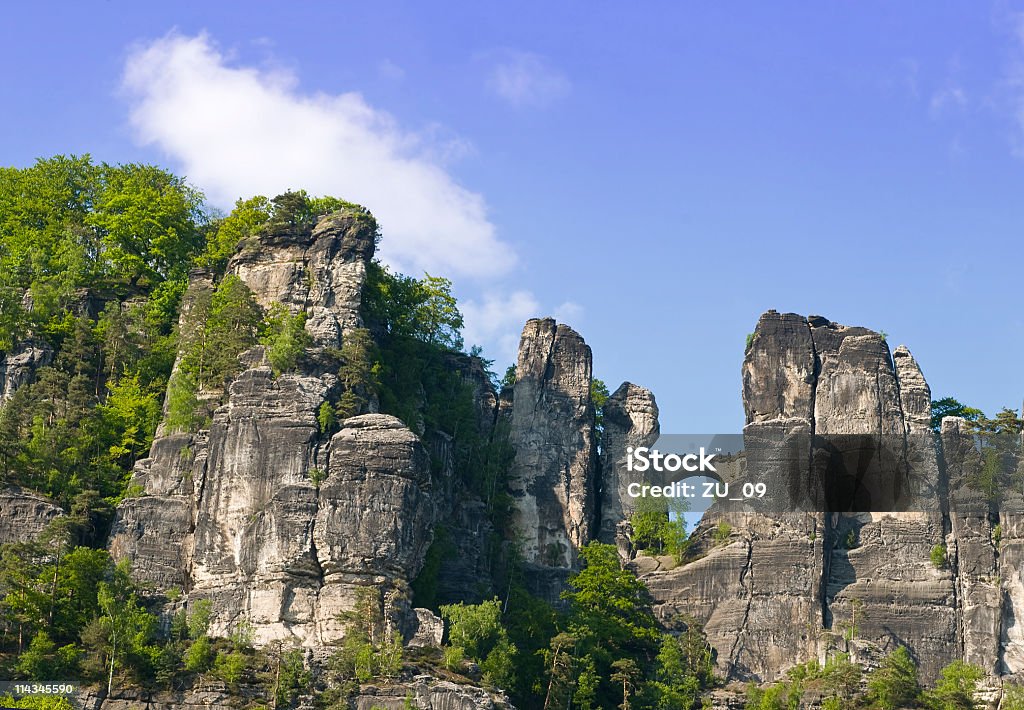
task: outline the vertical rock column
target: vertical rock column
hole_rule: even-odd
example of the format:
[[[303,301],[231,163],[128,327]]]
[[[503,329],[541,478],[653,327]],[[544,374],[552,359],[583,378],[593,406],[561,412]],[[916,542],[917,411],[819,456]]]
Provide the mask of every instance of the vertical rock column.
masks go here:
[[[577,333],[567,326],[546,319],[530,319],[523,330],[517,364],[517,375],[512,408],[510,441],[517,452],[508,483],[514,499],[513,523],[520,539],[526,563],[536,568],[567,572],[576,566],[578,549],[591,539],[595,514],[595,481],[596,457],[594,433],[594,408],[590,395],[592,368],[591,350]]]
[[[658,419],[659,411],[653,394],[650,390],[625,381],[608,399],[603,408],[603,432],[602,436],[599,539],[604,543],[613,544],[617,542],[616,528],[633,513],[634,506],[627,492],[629,483],[642,480],[644,474],[632,474],[626,469],[627,448],[632,447],[651,446],[657,441],[660,431]]]

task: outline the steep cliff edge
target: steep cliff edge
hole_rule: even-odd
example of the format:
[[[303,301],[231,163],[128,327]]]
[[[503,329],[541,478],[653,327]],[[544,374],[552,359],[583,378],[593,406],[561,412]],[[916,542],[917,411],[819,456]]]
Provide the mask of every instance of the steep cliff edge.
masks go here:
[[[946,419],[940,447],[930,427],[931,393],[918,365],[905,346],[890,353],[883,336],[866,329],[841,326],[820,318],[768,312],[761,317],[743,362],[745,464],[748,479],[765,480],[786,504],[772,513],[732,513],[712,508],[692,536],[691,561],[673,570],[651,572],[644,577],[656,600],[659,614],[666,621],[682,613],[701,621],[716,652],[719,670],[728,678],[774,680],[793,664],[843,650],[868,665],[900,644],[909,648],[926,679],[933,679],[942,667],[960,657],[994,674],[1016,673],[1020,668],[1020,579],[1016,537],[993,544],[995,524],[1016,535],[1013,513],[1004,515],[965,482],[983,464],[962,420]],[[870,461],[854,491],[837,484],[831,466],[836,456]],[[948,550],[949,564],[935,564],[933,550]],[[1014,496],[1000,505],[1016,513],[1020,503]],[[726,539],[713,534],[729,528]]]
[[[529,320],[524,328],[520,344],[510,422],[510,441],[515,451],[515,459],[509,474],[509,488],[514,500],[513,525],[521,541],[525,563],[530,566],[535,592],[555,600],[568,572],[578,566],[577,551],[593,538],[595,519],[595,482],[597,451],[594,435],[595,411],[591,397],[592,357],[590,348],[574,330],[548,318]]]
[[[369,414],[345,420],[333,437],[324,433],[317,414],[340,386],[336,374],[318,364],[317,354],[341,346],[343,334],[360,325],[359,296],[374,246],[375,226],[356,210],[343,210],[320,220],[312,230],[286,230],[253,238],[230,260],[227,273],[239,276],[265,308],[281,302],[294,314],[303,313],[311,344],[306,372],[275,376],[256,350],[250,367],[233,378],[216,407],[209,428],[191,432],[162,431],[148,457],[136,466],[136,480],[146,492],[121,504],[109,544],[113,555],[132,559],[134,576],[163,590],[182,588],[194,599],[213,601],[212,633],[225,635],[242,623],[251,624],[259,645],[282,640],[316,647],[337,639],[342,632],[337,614],[353,605],[355,590],[368,584],[383,589],[387,612],[399,615],[409,608],[409,581],[416,575],[430,540],[435,514],[427,452],[417,436],[394,417]],[[196,327],[189,304],[213,287],[206,274],[196,274],[182,310],[182,331]]]

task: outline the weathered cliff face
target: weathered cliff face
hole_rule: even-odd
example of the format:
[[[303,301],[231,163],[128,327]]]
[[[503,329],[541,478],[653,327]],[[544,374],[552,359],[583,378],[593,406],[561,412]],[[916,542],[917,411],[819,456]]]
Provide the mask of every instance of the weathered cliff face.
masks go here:
[[[598,493],[600,504],[600,520],[598,538],[603,543],[616,544],[618,526],[632,514],[635,507],[627,492],[628,484],[643,480],[643,474],[629,472],[626,465],[627,449],[631,447],[651,446],[657,441],[660,431],[657,406],[653,393],[645,388],[626,382],[610,395],[603,408],[603,428],[600,467],[600,487]]]
[[[11,352],[0,352],[0,405],[12,397],[15,391],[22,386],[31,382],[39,368],[49,365],[53,360],[53,350],[45,343],[29,340],[19,343]]]
[[[35,540],[53,520],[64,515],[64,511],[57,505],[43,497],[15,486],[0,487],[0,545],[11,543],[29,542]]]
[[[313,646],[329,643],[344,634],[337,614],[353,606],[358,588],[371,585],[383,591],[383,612],[396,618],[408,614],[408,583],[418,571],[431,540],[435,514],[428,455],[417,437],[396,418],[371,414],[348,419],[330,440],[321,433],[317,415],[321,406],[340,385],[332,372],[274,376],[269,368],[256,366],[241,372],[230,384],[208,430],[190,433],[160,432],[147,459],[139,462],[135,477],[146,493],[121,504],[109,544],[114,557],[131,557],[135,576],[161,589],[182,588],[193,598],[213,601],[212,633],[227,634],[241,622],[252,624],[258,644],[281,640]],[[311,233],[270,234],[244,246],[229,265],[266,307],[279,301],[295,312],[306,312],[315,350],[338,346],[344,330],[358,325],[358,304],[367,262],[373,253],[374,229],[356,213],[344,210],[322,220]],[[196,273],[182,308],[181,330],[197,327],[193,311],[214,288],[208,273]]]
[[[366,686],[350,699],[350,707],[360,710],[407,710],[411,707],[420,710],[511,710],[511,705],[502,693],[459,684],[423,675],[409,681]],[[261,687],[243,687],[232,691],[217,681],[207,681],[200,687],[184,691],[149,692],[139,689],[124,689],[107,698],[90,691],[78,697],[78,705],[85,710],[206,710],[210,708],[266,708],[267,690]],[[299,708],[311,708],[312,697],[300,698]]]
[[[891,356],[882,336],[867,329],[844,327],[820,318],[768,312],[761,318],[743,364],[743,392],[747,423],[744,430],[746,478],[764,481],[783,504],[770,514],[709,512],[693,537],[698,560],[669,571],[656,571],[646,576],[663,618],[688,613],[703,622],[722,672],[733,678],[775,679],[795,662],[822,657],[835,647],[862,655],[907,644],[929,678],[957,655],[963,640],[952,573],[930,564],[929,550],[945,541],[948,526],[939,501],[940,476],[936,449],[930,428],[930,393],[916,362],[904,347]],[[869,463],[851,489],[838,484],[830,463],[838,458]],[[722,519],[732,525],[732,534],[723,542],[714,541],[711,530]],[[903,513],[884,512],[898,505]],[[826,513],[831,509],[864,512]]]
[[[508,483],[514,500],[513,524],[521,537],[526,564],[555,571],[568,571],[577,564],[577,550],[591,539],[594,531],[596,451],[594,435],[594,408],[590,393],[592,370],[591,350],[577,333],[547,317],[528,321],[523,331],[519,351],[510,423],[510,441],[516,453]]]
[[[238,275],[252,290],[258,302],[267,310],[280,303],[293,313],[307,313],[306,329],[319,347],[340,347],[343,332],[360,325],[359,306],[367,266],[375,249],[375,231],[372,222],[357,210],[345,209],[322,218],[311,231],[288,231],[255,237],[247,241],[229,263],[227,272]]]

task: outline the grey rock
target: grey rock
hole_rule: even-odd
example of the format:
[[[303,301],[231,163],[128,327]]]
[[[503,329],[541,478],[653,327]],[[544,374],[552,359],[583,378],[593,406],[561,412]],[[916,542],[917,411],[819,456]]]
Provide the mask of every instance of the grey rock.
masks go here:
[[[734,679],[774,680],[795,662],[824,657],[838,649],[857,654],[853,642],[884,650],[906,644],[921,662],[923,677],[931,678],[956,655],[972,624],[959,631],[959,598],[974,593],[971,611],[984,637],[991,639],[992,603],[980,581],[965,593],[948,569],[936,569],[929,560],[931,547],[944,542],[947,529],[940,498],[942,484],[936,446],[930,430],[930,390],[910,352],[900,347],[891,357],[883,337],[867,329],[842,326],[821,318],[769,312],[762,316],[746,353],[743,368],[743,394],[747,420],[742,471],[746,479],[764,481],[796,513],[730,513],[712,508],[694,533],[693,552],[699,559],[674,569],[655,569],[644,576],[656,600],[657,614],[668,622],[677,614],[691,615],[703,623],[723,674]],[[821,464],[828,447],[850,446],[843,436],[871,434],[893,449],[872,472],[872,488],[883,492],[883,499],[906,506],[901,513],[823,514]],[[734,531],[724,542],[713,539],[718,521],[726,521]]]
[[[39,536],[53,520],[64,515],[63,509],[43,496],[10,485],[0,488],[0,544],[31,542]]]
[[[353,608],[358,587],[370,585],[384,588],[395,626],[401,626],[401,616],[408,613],[408,583],[419,571],[431,540],[434,518],[429,459],[419,439],[397,419],[387,415],[369,414],[345,420],[342,430],[331,441],[328,475],[319,489],[319,502],[313,529],[313,541],[324,584],[319,591],[317,617],[320,642],[339,640],[345,633],[337,613]]]
[[[405,646],[415,648],[440,648],[442,644],[445,630],[443,620],[428,609],[414,608],[415,624],[411,631],[411,635]]]
[[[382,686],[363,686],[353,706],[358,710],[373,710],[377,708],[388,710],[403,710],[408,707],[407,698],[411,700],[414,707],[420,710],[513,710],[512,706],[505,695],[500,691],[488,691],[472,686],[459,684],[426,676],[418,676],[414,682]]]
[[[306,329],[319,347],[340,347],[343,333],[361,325],[359,310],[367,266],[374,253],[376,234],[372,223],[353,209],[345,208],[321,219],[311,231],[275,233],[250,238],[228,263],[228,273],[236,274],[249,286],[258,302],[266,309],[281,303],[292,313],[307,313]]]
[[[600,522],[598,537],[603,543],[616,544],[616,527],[623,521],[628,519],[635,507],[626,491],[630,483],[643,481],[643,474],[628,472],[626,464],[627,451],[628,447],[651,446],[656,442],[660,433],[657,404],[652,391],[625,381],[610,395],[603,408],[603,425],[600,492]]]
[[[19,387],[34,381],[37,370],[52,363],[54,354],[51,347],[44,342],[29,340],[19,343],[11,352],[0,352],[0,405],[11,398]]]
[[[522,550],[527,563],[542,568],[566,571],[577,565],[577,550],[591,539],[595,522],[595,469],[594,408],[590,395],[592,368],[591,350],[577,333],[547,317],[528,321],[523,330],[517,363],[517,375],[512,406],[510,440],[516,452],[509,485],[514,501],[513,524],[522,541]]]

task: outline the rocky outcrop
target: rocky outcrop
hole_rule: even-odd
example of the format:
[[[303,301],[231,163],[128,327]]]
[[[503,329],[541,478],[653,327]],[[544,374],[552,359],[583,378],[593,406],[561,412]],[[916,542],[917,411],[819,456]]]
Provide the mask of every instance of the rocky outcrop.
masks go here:
[[[180,433],[161,429],[148,457],[137,464],[135,481],[145,492],[120,504],[110,539],[112,555],[133,560],[133,574],[158,590],[184,589],[191,600],[206,599],[213,601],[212,633],[225,635],[242,622],[252,625],[258,645],[278,641],[316,647],[336,640],[345,632],[338,614],[352,608],[360,587],[380,589],[382,610],[398,626],[410,612],[408,584],[422,564],[436,517],[429,456],[419,438],[395,417],[373,414],[346,419],[333,437],[323,435],[317,413],[340,386],[332,371],[275,376],[257,353],[242,360],[249,365],[221,393],[211,393],[212,422],[208,430]],[[343,332],[359,325],[358,307],[363,278],[374,247],[375,225],[363,212],[348,208],[322,219],[314,229],[265,234],[246,242],[227,269],[242,278],[265,308],[280,302],[293,312],[305,312],[315,351],[339,346]],[[179,329],[188,337],[214,288],[211,273],[196,271],[185,296]]]
[[[20,343],[10,352],[0,352],[0,405],[12,397],[15,391],[22,386],[33,381],[39,368],[49,365],[53,360],[53,351],[50,346],[40,341],[27,340]]]
[[[369,686],[362,688],[353,705],[356,710],[405,710],[410,707],[427,710],[511,710],[511,705],[506,697],[499,692],[487,691],[476,687],[458,684],[423,675],[417,677],[413,682],[386,686]]]
[[[600,509],[600,520],[598,538],[604,543],[615,544],[617,526],[623,521],[628,519],[634,508],[627,491],[629,483],[642,480],[643,475],[629,472],[626,465],[627,451],[630,447],[651,446],[657,441],[660,431],[657,406],[653,393],[649,390],[626,381],[610,395],[603,407],[603,425],[599,491]]]
[[[64,510],[51,501],[37,494],[23,490],[16,486],[7,486],[0,489],[0,544],[31,542],[37,538],[53,520],[64,515]]]
[[[512,710],[512,706],[502,693],[421,674],[402,682],[364,685],[350,697],[348,706],[357,710],[498,710]],[[85,690],[76,698],[78,707],[88,710],[207,710],[211,708],[264,708],[268,699],[268,691],[265,687],[244,685],[231,690],[217,681],[206,681],[201,686],[187,690],[151,692],[136,688],[119,689],[110,697],[94,690]],[[299,697],[298,708],[312,708],[312,694]]]
[[[319,347],[340,347],[343,332],[361,325],[359,310],[367,266],[375,249],[376,223],[368,214],[355,208],[345,208],[321,219],[312,230],[283,230],[250,238],[230,261],[227,271],[239,276],[252,290],[257,301],[267,310],[280,303],[292,313],[307,313],[306,329]]]
[[[407,584],[419,571],[432,538],[435,513],[431,490],[430,464],[425,450],[417,437],[395,418],[387,415],[371,414],[346,420],[343,428],[331,441],[326,478],[320,488],[313,530],[313,542],[324,582],[317,599],[318,643],[336,641],[345,634],[338,614],[355,606],[357,589],[371,585],[383,591],[384,614],[398,627],[408,610],[411,595]]]
[[[594,435],[594,408],[591,398],[592,357],[590,349],[579,335],[569,327],[547,318],[528,320],[521,336],[511,417],[510,441],[516,452],[509,478],[509,488],[514,500],[513,524],[522,542],[522,551],[528,565],[567,572],[577,564],[577,550],[591,539],[595,522],[595,489],[596,451]]]
[[[319,379],[285,375],[275,379],[268,367],[243,372],[230,386],[228,403],[216,411],[209,435],[209,453],[204,485],[196,503],[192,564],[189,572],[195,597],[210,598],[214,603],[214,631],[225,636],[238,621],[253,623],[261,642],[298,636],[304,641],[315,622],[315,601],[320,582],[318,562],[313,551],[312,529],[317,510],[317,491],[310,473],[317,463],[319,429],[315,414],[329,388]]]
[[[691,614],[704,624],[722,672],[729,678],[773,680],[794,662],[823,657],[834,650],[887,649],[906,644],[920,661],[926,678],[954,658],[961,643],[953,575],[929,562],[930,549],[944,542],[947,528],[939,496],[941,481],[936,449],[930,429],[930,391],[909,351],[901,347],[891,356],[883,336],[867,329],[841,326],[825,319],[769,312],[760,318],[743,364],[745,479],[766,482],[775,507],[763,513],[730,513],[712,508],[694,535],[694,561],[670,571],[655,571],[646,576],[662,619]],[[730,536],[719,540],[722,521],[732,528]]]

